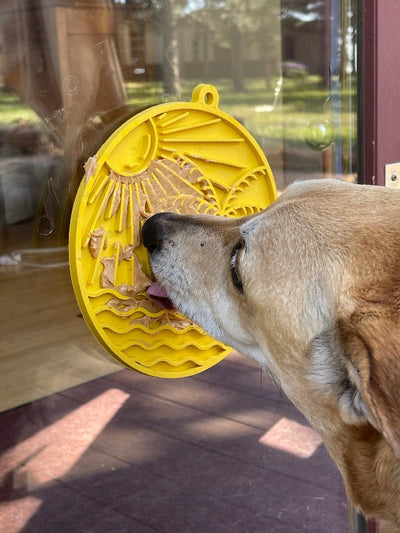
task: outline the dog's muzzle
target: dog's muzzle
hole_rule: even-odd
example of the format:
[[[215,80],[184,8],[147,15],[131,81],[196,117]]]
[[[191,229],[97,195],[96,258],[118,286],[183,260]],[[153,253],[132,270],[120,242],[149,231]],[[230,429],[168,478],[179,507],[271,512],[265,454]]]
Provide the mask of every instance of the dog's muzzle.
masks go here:
[[[148,219],[147,219],[142,228],[142,243],[147,249],[150,255],[155,252],[161,251],[164,239],[171,233],[171,223],[177,220],[177,216],[172,213],[164,212],[153,215]],[[148,297],[165,309],[174,309],[173,305],[169,298],[167,293],[162,285],[155,280],[146,290]]]
[[[150,254],[155,251],[161,251],[163,240],[172,232],[171,223],[176,221],[179,215],[167,212],[162,212],[154,215],[147,219],[142,228],[142,240],[143,244],[147,249]]]

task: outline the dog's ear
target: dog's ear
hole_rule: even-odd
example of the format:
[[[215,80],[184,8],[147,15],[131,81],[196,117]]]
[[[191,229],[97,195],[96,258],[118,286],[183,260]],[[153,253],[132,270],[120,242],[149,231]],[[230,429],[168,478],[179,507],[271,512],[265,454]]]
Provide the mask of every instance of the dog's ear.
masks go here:
[[[373,417],[374,425],[381,432],[393,449],[396,455],[400,460],[400,324],[385,315],[376,315],[372,314],[354,316],[351,321],[340,324],[340,328],[344,351],[356,375],[357,387],[365,405]]]

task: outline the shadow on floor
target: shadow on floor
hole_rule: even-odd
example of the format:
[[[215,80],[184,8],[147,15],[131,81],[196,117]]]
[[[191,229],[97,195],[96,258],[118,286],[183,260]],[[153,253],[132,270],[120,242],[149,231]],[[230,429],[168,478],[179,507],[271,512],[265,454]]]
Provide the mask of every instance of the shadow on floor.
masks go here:
[[[266,374],[261,372],[255,364],[235,354],[208,371],[195,377],[178,380],[159,380],[124,370],[34,402],[0,415],[1,438],[0,475],[0,522],[4,533],[34,532],[41,533],[145,533],[149,532],[172,533],[292,533],[303,531],[310,533],[342,533],[347,531],[347,508],[343,485],[338,472],[317,435]]]

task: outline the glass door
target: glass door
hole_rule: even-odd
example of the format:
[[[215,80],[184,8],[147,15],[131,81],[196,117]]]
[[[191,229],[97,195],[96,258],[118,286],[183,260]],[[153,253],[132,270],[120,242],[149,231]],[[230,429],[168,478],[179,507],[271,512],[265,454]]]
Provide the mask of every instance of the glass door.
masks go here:
[[[32,276],[31,290],[43,304],[45,317],[56,293],[68,294],[71,306],[74,301],[68,279],[66,244],[72,202],[83,174],[83,164],[118,126],[140,109],[167,101],[190,100],[193,88],[200,83],[212,83],[219,92],[221,109],[234,117],[250,131],[268,158],[279,191],[295,180],[332,177],[353,181],[357,180],[357,4],[355,0],[258,0],[247,2],[236,0],[166,0],[162,1],[118,0],[89,0],[66,2],[54,0],[19,0],[13,4],[0,6],[1,65],[0,110],[1,141],[0,164],[1,275],[9,284],[8,305],[15,313],[7,313],[3,323],[21,349],[18,353],[22,361],[38,347],[38,357],[32,364],[36,371],[49,361],[41,356],[42,336],[26,316],[26,344],[18,343],[21,316],[14,290],[21,288],[21,277]],[[87,346],[71,349],[71,337],[54,339],[67,364],[57,368],[56,382],[70,368],[74,353],[87,353]],[[11,386],[23,391],[20,403],[41,395],[43,386],[19,387],[16,382]],[[92,360],[84,356],[73,363],[79,370],[82,361]],[[64,384],[73,383],[77,376],[68,376]],[[79,335],[85,336],[87,330],[78,327]],[[77,327],[74,315],[69,327]],[[98,372],[109,371],[108,363]],[[50,324],[56,318],[49,313]]]
[[[358,180],[357,123],[357,44],[360,26],[357,0],[16,0],[0,3],[0,281],[2,299],[0,327],[0,427],[5,434],[4,447],[12,443],[7,459],[16,460],[12,472],[7,471],[5,492],[8,516],[18,516],[21,524],[40,524],[29,531],[63,531],[59,520],[68,509],[69,530],[81,530],[81,522],[75,522],[74,505],[85,510],[84,524],[90,523],[95,531],[105,531],[101,520],[120,520],[120,531],[166,531],[151,525],[161,514],[173,473],[163,476],[173,462],[163,446],[185,429],[203,436],[208,420],[189,421],[186,405],[181,419],[169,410],[168,439],[142,447],[142,459],[120,442],[130,434],[131,413],[156,414],[161,386],[173,407],[191,396],[185,389],[177,400],[176,384],[154,382],[144,375],[131,398],[124,383],[77,409],[77,416],[66,416],[91,393],[80,389],[72,399],[53,395],[119,371],[121,367],[111,360],[86,327],[73,294],[68,268],[67,239],[72,204],[84,173],[83,166],[115,129],[138,111],[160,103],[190,99],[194,88],[201,83],[214,84],[220,95],[219,107],[240,122],[254,136],[270,163],[279,192],[295,180],[337,177],[350,182]],[[342,483],[322,449],[319,438],[297,418],[282,398],[272,394],[275,408],[267,416],[280,416],[282,424],[258,439],[256,448],[248,447],[247,432],[256,432],[252,425],[257,409],[237,410],[242,433],[232,437],[229,423],[224,436],[214,423],[211,428],[223,462],[237,444],[248,457],[249,474],[243,470],[246,461],[234,459],[226,465],[240,465],[241,474],[233,482],[258,497],[258,486],[247,479],[272,456],[277,458],[276,474],[282,467],[295,470],[294,483],[311,490],[309,519],[319,531],[343,532],[348,519]],[[120,488],[148,470],[154,465],[151,490],[159,496],[153,508],[134,504],[116,517],[117,501],[114,508],[104,506],[101,493],[86,498],[83,494],[113,477]],[[71,467],[83,459],[93,440],[97,439],[126,401],[130,409],[107,443],[117,444],[105,469],[101,458],[107,438],[91,451],[83,473]],[[81,447],[64,467],[51,444],[53,436],[64,432],[81,435]],[[257,403],[257,395],[235,386],[227,394],[217,377],[206,380],[208,392],[219,387],[218,403],[228,414],[227,397],[236,392]],[[284,511],[272,510],[277,529],[284,531],[288,522],[297,530],[300,506],[289,505]],[[56,455],[60,462],[54,471],[66,484],[55,489],[51,471],[41,475],[40,459],[47,456],[53,466]],[[234,531],[242,519],[233,512],[239,500],[226,503],[225,531]],[[311,441],[296,459],[291,452],[291,438],[298,431]],[[310,486],[305,459],[322,475],[321,486],[328,496],[320,498],[320,485]],[[185,495],[191,520],[211,498],[206,493],[192,505]],[[253,530],[265,529],[265,515],[250,510]],[[290,435],[286,449],[276,449],[281,430]],[[141,517],[134,530],[127,521],[133,508]],[[206,445],[194,441],[200,465]],[[148,420],[142,421],[138,439],[149,433]],[[238,368],[250,372],[258,384],[259,374],[245,366]],[[212,468],[201,468],[205,484]],[[126,477],[116,478],[128,466],[133,469]],[[329,527],[324,521],[324,511],[332,517]],[[286,474],[279,479],[291,490]],[[203,383],[200,379],[192,385],[197,391]],[[220,511],[219,495],[212,503]],[[178,452],[182,442],[175,441]]]

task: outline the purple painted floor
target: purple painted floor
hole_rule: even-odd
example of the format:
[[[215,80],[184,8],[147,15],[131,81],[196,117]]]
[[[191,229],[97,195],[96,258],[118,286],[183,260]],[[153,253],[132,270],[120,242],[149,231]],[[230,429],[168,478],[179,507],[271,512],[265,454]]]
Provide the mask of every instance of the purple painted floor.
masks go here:
[[[265,374],[254,363],[234,354],[212,369],[196,377],[177,380],[162,380],[144,376],[125,370],[51,396],[0,415],[0,480],[0,532],[5,533],[151,533],[292,533],[303,531],[310,533],[345,533],[347,529],[347,505],[340,476],[317,435]]]

